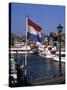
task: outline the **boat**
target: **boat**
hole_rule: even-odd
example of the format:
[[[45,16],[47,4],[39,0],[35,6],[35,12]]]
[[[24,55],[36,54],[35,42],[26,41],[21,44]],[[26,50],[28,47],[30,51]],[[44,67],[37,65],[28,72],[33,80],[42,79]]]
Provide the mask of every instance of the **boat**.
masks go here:
[[[49,53],[51,54],[47,54],[44,56],[48,59],[50,59],[54,57],[56,55]]]
[[[38,54],[43,57],[45,57],[46,53],[45,55],[46,51],[46,47],[47,49],[46,45],[39,45],[38,50]]]
[[[28,54],[32,54],[34,52],[32,51],[30,46],[24,46],[18,47],[20,46],[16,46],[9,49],[9,51],[10,54],[17,54],[15,53],[19,54],[23,54],[27,53]]]
[[[53,55],[49,49],[45,54],[45,57],[49,59],[53,58],[55,55],[54,53]]]
[[[52,56],[55,56],[56,51],[56,47],[51,46],[47,46],[46,48],[45,46],[43,50],[42,46],[40,52],[39,50],[39,55],[49,59],[52,58],[54,57]]]
[[[65,51],[61,51],[61,62],[65,62]],[[58,61],[59,61],[59,53],[58,50],[53,58],[53,60]]]

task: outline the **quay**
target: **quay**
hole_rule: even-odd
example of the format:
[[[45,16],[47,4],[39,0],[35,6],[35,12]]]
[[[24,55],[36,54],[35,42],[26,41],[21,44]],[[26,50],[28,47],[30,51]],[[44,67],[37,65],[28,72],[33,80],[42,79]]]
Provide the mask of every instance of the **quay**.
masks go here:
[[[65,76],[43,76],[45,77],[41,77],[34,80],[28,81],[27,80],[23,81],[22,80],[16,84],[11,85],[11,87],[20,87],[24,86],[22,87],[29,86],[34,86],[47,85],[54,85],[61,84],[65,84]]]
[[[30,83],[34,86],[35,85],[50,85],[61,84],[65,84],[65,76],[44,76],[46,77],[41,77],[31,81]]]

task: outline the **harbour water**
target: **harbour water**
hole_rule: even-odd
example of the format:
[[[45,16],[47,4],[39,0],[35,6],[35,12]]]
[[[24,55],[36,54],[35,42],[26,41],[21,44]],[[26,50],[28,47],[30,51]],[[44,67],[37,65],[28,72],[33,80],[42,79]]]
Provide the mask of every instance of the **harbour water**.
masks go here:
[[[57,62],[52,59],[47,59],[38,55],[39,54],[30,54],[32,55],[27,55],[27,64],[26,68],[27,72],[26,78],[28,81],[36,79],[41,77],[53,75],[55,76],[59,75],[59,62]],[[15,54],[14,57],[15,61],[19,66],[24,65],[25,57],[24,55],[20,54]],[[62,73],[64,76],[65,72],[65,63],[62,63]],[[24,72],[24,68],[21,69],[22,73],[21,78],[23,76]]]

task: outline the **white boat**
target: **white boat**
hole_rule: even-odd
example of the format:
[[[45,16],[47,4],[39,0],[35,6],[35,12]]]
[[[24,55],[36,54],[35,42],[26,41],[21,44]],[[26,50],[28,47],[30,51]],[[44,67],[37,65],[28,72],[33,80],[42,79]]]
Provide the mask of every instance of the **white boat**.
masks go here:
[[[51,53],[51,52],[55,52],[56,50],[57,49],[53,49],[56,47],[48,46],[49,47],[45,48],[45,58],[49,58],[47,59],[53,58],[54,55],[55,57],[55,53]]]
[[[65,62],[65,52],[63,51],[61,51],[61,62]],[[56,52],[55,56],[53,58],[55,61],[59,61],[59,52]]]
[[[12,54],[17,54],[15,53],[19,54],[23,54],[28,53],[29,54],[30,52],[30,54],[34,52],[32,51],[30,46],[26,46],[28,47],[24,46],[22,47],[13,47],[8,50],[10,50],[9,53]]]
[[[51,51],[47,51],[46,55],[44,56],[49,59],[54,57],[55,55],[56,54],[52,54]]]
[[[45,57],[45,51],[41,52],[42,51],[38,52],[40,56]]]
[[[54,57],[56,55],[49,54],[48,53],[45,57],[49,59]]]
[[[50,46],[45,47],[47,46],[42,46],[44,47],[39,47],[40,51],[39,49],[39,55],[49,59],[52,58],[53,58],[54,55],[55,57],[55,53],[50,53],[52,52],[56,52],[56,47]]]

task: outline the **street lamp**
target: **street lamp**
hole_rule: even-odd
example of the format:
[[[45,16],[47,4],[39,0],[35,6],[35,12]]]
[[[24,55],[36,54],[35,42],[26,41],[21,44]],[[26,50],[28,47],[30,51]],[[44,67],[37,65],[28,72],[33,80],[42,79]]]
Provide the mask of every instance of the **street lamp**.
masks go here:
[[[63,28],[60,23],[57,27],[57,29],[59,37],[58,36],[59,40],[59,71],[60,77],[62,75],[61,68],[61,33],[63,29]]]

